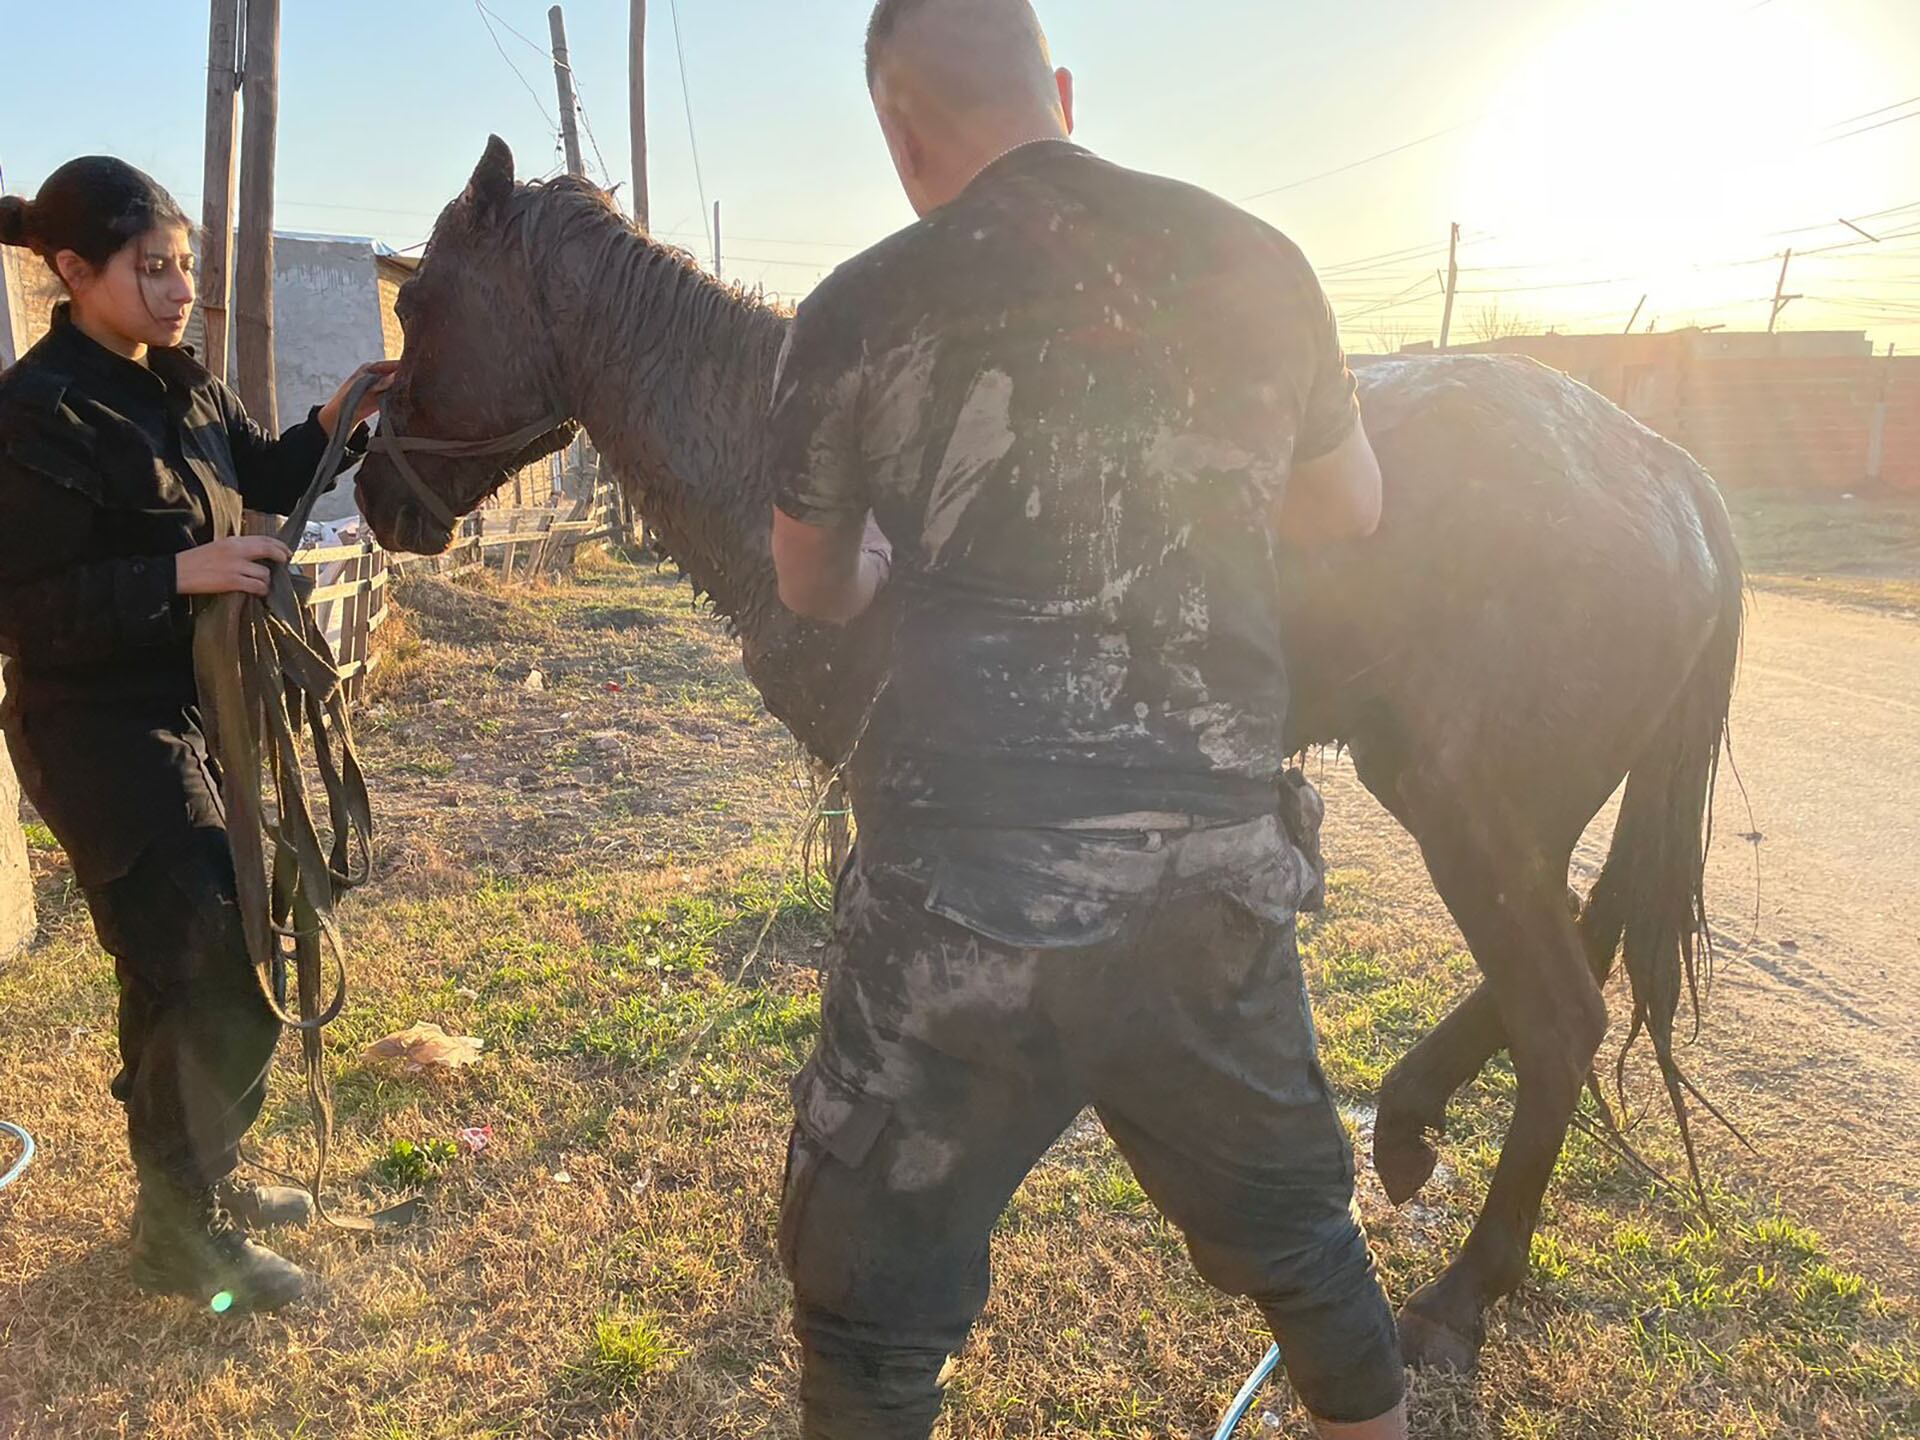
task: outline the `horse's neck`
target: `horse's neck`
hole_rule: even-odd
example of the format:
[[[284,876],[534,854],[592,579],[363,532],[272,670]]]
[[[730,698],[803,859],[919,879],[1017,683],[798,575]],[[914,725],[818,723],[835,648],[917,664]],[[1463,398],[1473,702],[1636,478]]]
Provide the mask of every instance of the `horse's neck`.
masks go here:
[[[567,367],[571,407],[659,544],[740,635],[746,670],[768,706],[817,757],[839,759],[849,747],[875,678],[867,671],[875,651],[857,632],[801,624],[779,603],[771,550],[772,486],[764,462],[766,416],[776,358],[788,325],[777,313],[742,300],[626,230],[567,242],[548,257],[547,286]]]
[[[662,548],[737,630],[749,637],[778,611],[770,544],[771,496],[762,460],[772,367],[786,328],[777,314],[727,293],[634,233],[624,231],[597,244],[574,241],[549,258],[551,291],[574,411],[623,489],[658,537]]]

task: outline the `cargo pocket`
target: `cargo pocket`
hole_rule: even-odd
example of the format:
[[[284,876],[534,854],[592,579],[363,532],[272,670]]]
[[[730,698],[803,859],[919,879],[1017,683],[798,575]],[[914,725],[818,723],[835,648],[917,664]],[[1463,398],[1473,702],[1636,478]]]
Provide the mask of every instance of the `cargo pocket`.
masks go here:
[[[1309,884],[1296,906],[1299,910],[1320,911],[1325,909],[1325,865],[1321,842],[1321,828],[1325,813],[1324,802],[1318,791],[1297,767],[1284,774],[1279,784],[1278,811],[1287,834],[1305,862],[1309,872]]]
[[[885,1101],[863,1093],[827,1070],[816,1056],[808,1061],[790,1085],[796,1120],[789,1139],[776,1246],[782,1268],[789,1279],[797,1282],[799,1247],[808,1207],[822,1168],[830,1159],[853,1171],[859,1169],[869,1157],[886,1124],[890,1108]]]
[[[1125,835],[1037,831],[969,831],[943,841],[943,854],[934,867],[924,909],[985,938],[1014,948],[1047,950],[1089,947],[1127,938],[1141,928],[1151,907],[1141,901],[1155,893],[1166,867],[1166,852],[1157,838],[1145,833]]]

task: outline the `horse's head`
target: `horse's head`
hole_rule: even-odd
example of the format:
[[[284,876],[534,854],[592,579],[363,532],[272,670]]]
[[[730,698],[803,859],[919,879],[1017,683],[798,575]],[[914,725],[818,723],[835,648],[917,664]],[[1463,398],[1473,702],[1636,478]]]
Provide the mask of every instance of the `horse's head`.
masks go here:
[[[522,236],[521,214],[533,193],[515,183],[511,151],[496,135],[489,143],[465,191],[441,213],[418,271],[400,290],[395,309],[406,339],[399,372],[383,407],[380,438],[358,472],[358,504],[382,544],[394,550],[436,554],[452,539],[452,518],[472,511],[514,471],[560,449],[575,431],[561,389],[560,349],[539,303],[533,270]]]

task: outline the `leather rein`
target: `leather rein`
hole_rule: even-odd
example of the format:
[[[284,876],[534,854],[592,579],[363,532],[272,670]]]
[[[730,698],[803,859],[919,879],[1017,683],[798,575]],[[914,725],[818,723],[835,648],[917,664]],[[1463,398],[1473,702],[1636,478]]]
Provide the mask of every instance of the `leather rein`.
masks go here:
[[[322,1195],[333,1138],[333,1108],[320,1033],[344,1008],[349,977],[333,913],[337,896],[365,882],[371,874],[373,820],[368,788],[354,748],[346,694],[331,647],[305,600],[313,586],[284,566],[273,566],[266,597],[230,592],[196,605],[194,664],[207,737],[218,766],[235,868],[238,908],[249,956],[267,1008],[298,1036],[315,1140],[312,1169],[303,1182],[322,1221],[347,1231],[387,1230],[410,1222],[417,1210],[417,1198],[364,1217],[334,1212]],[[557,413],[508,435],[480,441],[435,440],[380,433],[369,448],[389,456],[425,510],[454,532],[459,520],[405,458],[410,451],[460,457],[512,454],[572,421]],[[298,550],[314,503],[332,482],[343,458],[354,412],[379,377],[368,374],[352,386],[309,486],[277,533],[289,550]],[[324,799],[324,827],[315,813],[315,798]]]
[[[451,534],[457,530],[460,520],[446,500],[423,480],[408,457],[410,452],[431,454],[447,458],[474,458],[516,454],[540,438],[573,424],[571,417],[557,410],[529,425],[497,438],[477,440],[453,440],[401,435],[391,430],[387,418],[383,415],[380,429],[368,442],[369,454],[381,454],[390,460],[396,473],[408,486],[416,503]]]

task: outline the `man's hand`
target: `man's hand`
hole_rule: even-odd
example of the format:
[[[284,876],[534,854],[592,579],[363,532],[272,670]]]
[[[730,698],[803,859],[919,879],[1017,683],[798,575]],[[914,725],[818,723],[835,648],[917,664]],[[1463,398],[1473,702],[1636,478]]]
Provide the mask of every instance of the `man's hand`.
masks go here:
[[[870,513],[861,529],[814,526],[774,509],[773,550],[781,600],[795,615],[843,625],[865,612],[890,575],[892,553],[890,543]]]
[[[209,595],[238,592],[263,597],[268,593],[271,564],[287,564],[292,557],[286,546],[272,536],[245,535],[222,539],[178,554],[175,558],[176,593],[183,595]]]

